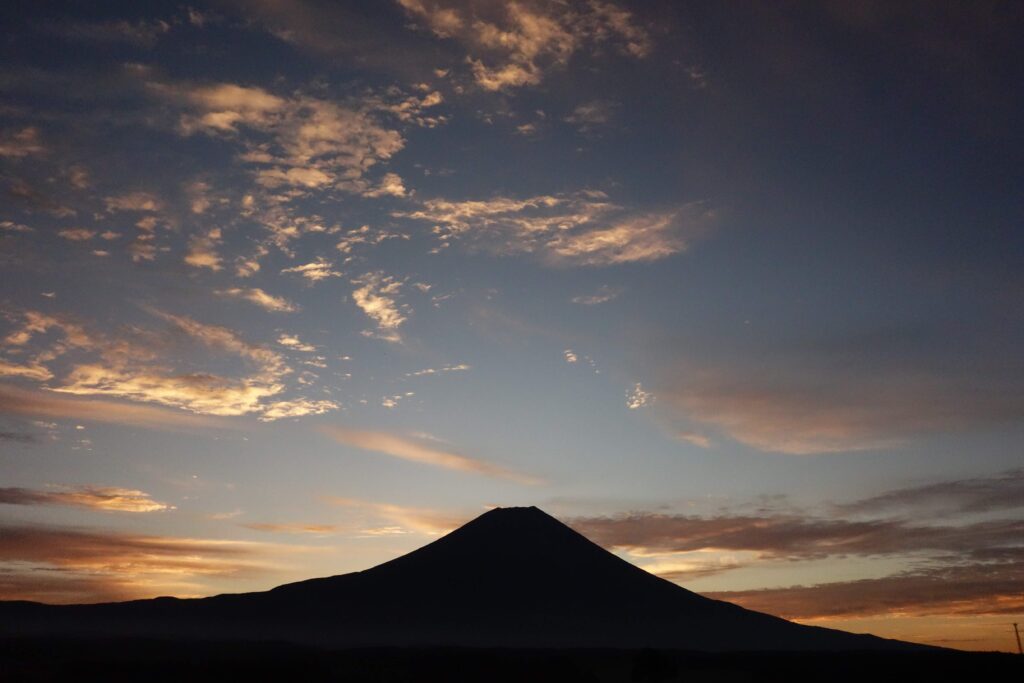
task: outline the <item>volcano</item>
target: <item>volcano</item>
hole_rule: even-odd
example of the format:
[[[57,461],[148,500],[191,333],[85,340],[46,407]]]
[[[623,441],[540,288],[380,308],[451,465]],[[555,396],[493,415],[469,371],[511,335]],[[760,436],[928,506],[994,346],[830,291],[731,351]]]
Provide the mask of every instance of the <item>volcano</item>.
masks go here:
[[[748,651],[848,651],[924,649],[908,643],[799,624],[704,597],[648,573],[605,550],[535,507],[494,509],[416,551],[364,571],[283,585],[265,592],[221,595],[198,599],[161,598],[118,603],[58,606],[24,602],[0,603],[0,635],[189,638],[280,641],[334,647],[638,648],[654,648],[711,652]]]

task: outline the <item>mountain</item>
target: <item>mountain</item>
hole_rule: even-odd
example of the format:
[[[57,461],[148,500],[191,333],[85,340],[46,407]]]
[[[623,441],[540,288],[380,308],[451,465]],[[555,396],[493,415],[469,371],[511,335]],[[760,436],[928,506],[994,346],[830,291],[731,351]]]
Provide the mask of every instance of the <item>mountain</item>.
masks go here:
[[[365,571],[283,585],[269,591],[183,600],[171,598],[91,605],[57,606],[23,602],[0,604],[0,635],[269,639],[306,644],[347,647],[378,646],[422,646],[552,648],[658,648],[713,652],[736,651],[835,651],[920,649],[924,646],[802,625],[704,597],[648,573],[611,554],[537,508],[495,508],[423,548]]]

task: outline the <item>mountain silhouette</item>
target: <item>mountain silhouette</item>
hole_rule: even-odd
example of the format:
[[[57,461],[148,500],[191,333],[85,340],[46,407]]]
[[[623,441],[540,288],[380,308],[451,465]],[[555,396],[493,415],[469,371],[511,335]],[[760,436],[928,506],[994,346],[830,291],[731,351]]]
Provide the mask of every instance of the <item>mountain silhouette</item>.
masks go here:
[[[800,624],[703,597],[627,563],[535,507],[494,509],[422,548],[368,570],[283,585],[265,592],[222,595],[198,599],[161,598],[108,604],[58,606],[24,602],[0,603],[0,635],[179,637],[230,639],[271,639],[306,644],[347,647],[375,647],[658,648],[713,652],[734,651],[816,651],[891,650],[925,648],[907,643]]]

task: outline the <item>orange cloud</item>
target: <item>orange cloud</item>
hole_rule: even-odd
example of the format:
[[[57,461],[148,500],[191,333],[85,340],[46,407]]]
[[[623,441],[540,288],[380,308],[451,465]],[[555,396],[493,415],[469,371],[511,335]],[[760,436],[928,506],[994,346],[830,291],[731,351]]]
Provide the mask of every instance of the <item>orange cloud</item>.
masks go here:
[[[57,527],[0,526],[0,599],[35,599],[50,602],[70,602],[136,598],[170,593],[195,595],[211,592],[201,581],[206,578],[235,578],[266,573],[273,568],[257,557],[269,546],[245,542],[127,534],[102,531],[87,531]]]
[[[85,486],[59,487],[52,490],[39,490],[20,488],[0,488],[0,504],[27,505],[66,505],[106,511],[135,512],[147,512],[173,510],[174,506],[156,501],[143,491],[116,487]]]
[[[403,534],[412,532],[430,535],[440,535],[453,530],[465,523],[470,516],[453,515],[435,510],[338,497],[328,497],[326,502],[356,510],[370,518],[359,533],[368,536],[381,536]]]

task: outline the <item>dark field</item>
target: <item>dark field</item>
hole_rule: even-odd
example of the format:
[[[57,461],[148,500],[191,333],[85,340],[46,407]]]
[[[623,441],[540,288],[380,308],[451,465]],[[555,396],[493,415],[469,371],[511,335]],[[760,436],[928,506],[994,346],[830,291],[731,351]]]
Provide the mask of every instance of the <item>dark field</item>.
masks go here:
[[[0,681],[63,681],[67,680],[146,681],[246,680],[387,682],[398,681],[558,681],[562,682],[661,681],[889,681],[941,681],[1020,680],[1024,672],[1024,657],[997,653],[896,653],[706,654],[656,650],[371,649],[330,650],[266,642],[236,642],[226,643],[144,640],[112,640],[7,639],[0,641]]]

